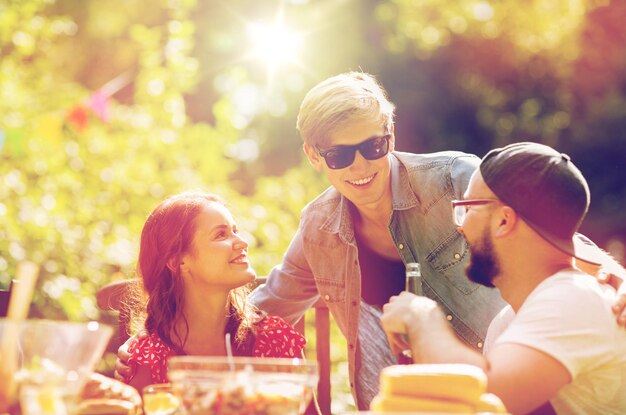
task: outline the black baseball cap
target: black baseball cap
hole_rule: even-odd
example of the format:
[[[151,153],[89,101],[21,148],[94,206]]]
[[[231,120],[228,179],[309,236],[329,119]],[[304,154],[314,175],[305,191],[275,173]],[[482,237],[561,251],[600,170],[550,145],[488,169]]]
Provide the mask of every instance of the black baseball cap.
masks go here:
[[[520,142],[492,150],[485,155],[479,167],[483,180],[501,201],[515,210],[533,230],[558,249],[563,252],[587,262],[598,265],[597,254],[598,250],[597,246],[577,232],[587,213],[590,202],[590,193],[587,182],[578,168],[574,165],[569,156],[543,144],[531,142]]]

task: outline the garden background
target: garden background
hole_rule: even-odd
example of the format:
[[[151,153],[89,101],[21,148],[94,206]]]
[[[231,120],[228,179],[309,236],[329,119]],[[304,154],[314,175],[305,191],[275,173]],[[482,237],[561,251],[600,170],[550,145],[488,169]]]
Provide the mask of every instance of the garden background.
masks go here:
[[[20,261],[31,260],[42,266],[30,317],[115,322],[114,316],[98,312],[94,295],[97,289],[110,281],[133,276],[141,227],[149,211],[164,197],[189,188],[214,191],[227,199],[251,244],[250,255],[259,275],[266,275],[280,260],[297,226],[301,208],[328,185],[305,161],[294,122],[304,93],[321,80],[341,72],[360,69],[378,76],[397,106],[397,150],[419,152],[461,150],[483,156],[490,148],[521,140],[541,141],[569,154],[589,180],[593,202],[582,231],[623,262],[626,231],[626,2],[619,0],[386,0],[0,0],[0,288],[7,287]],[[334,409],[349,408],[344,341],[333,328]],[[110,372],[112,352],[100,369]]]

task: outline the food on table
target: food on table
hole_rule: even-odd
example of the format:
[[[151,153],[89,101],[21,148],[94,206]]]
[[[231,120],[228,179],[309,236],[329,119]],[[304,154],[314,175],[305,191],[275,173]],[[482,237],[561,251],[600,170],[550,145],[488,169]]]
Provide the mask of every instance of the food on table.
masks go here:
[[[484,372],[476,366],[460,364],[417,364],[413,365],[396,365],[384,369],[380,379],[382,392],[387,395],[418,396],[432,398],[453,399],[468,402],[477,402],[486,389],[487,378]]]
[[[199,377],[195,379],[189,378],[173,382],[178,396],[180,397],[188,415],[298,415],[304,410],[303,406],[310,398],[311,391],[310,387],[304,386],[302,380],[293,374],[280,374],[276,373],[266,374],[249,372],[223,373],[221,379],[210,379]]]
[[[148,393],[144,393],[143,398],[143,406],[145,415],[167,415],[174,414],[180,406],[180,401],[172,392],[158,391],[159,392]]]
[[[491,413],[506,413],[507,411],[504,405],[498,396],[494,394],[490,393],[486,393],[481,396],[480,400],[476,408],[476,412]]]
[[[129,385],[109,377],[96,373],[92,373],[87,381],[81,393],[79,411],[79,415],[112,414],[137,415],[141,413],[142,404],[142,400],[136,389]]]
[[[102,398],[103,399],[91,399],[80,402],[76,410],[77,415],[135,415],[139,414],[134,406],[131,402],[123,400]]]
[[[450,401],[442,399],[434,399],[413,397],[401,396],[384,396],[378,395],[372,400],[371,407],[372,411],[377,412],[406,412],[411,411],[453,413],[474,413],[474,407],[470,404],[459,401]]]
[[[375,412],[412,412],[471,413],[488,411],[494,413],[506,413],[504,406],[497,396],[485,393],[487,380],[485,373],[479,367],[463,364],[416,364],[391,366],[383,369],[380,380],[381,384],[380,393],[372,400],[371,409]]]

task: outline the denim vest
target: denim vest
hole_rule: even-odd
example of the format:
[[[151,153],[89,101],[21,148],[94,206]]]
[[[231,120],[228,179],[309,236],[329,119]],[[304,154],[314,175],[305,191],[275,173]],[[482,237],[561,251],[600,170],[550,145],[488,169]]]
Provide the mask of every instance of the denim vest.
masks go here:
[[[429,154],[416,154],[393,152],[388,156],[390,161],[393,211],[389,225],[389,231],[404,263],[419,262],[422,270],[424,295],[437,301],[460,338],[477,349],[481,349],[489,322],[505,304],[497,290],[483,287],[468,280],[463,270],[468,256],[468,247],[452,221],[451,200],[461,198],[480,160],[475,156],[458,152],[444,152]],[[293,325],[320,296],[324,299],[338,326],[347,340],[350,383],[355,398],[355,359],[361,295],[361,282],[357,248],[352,221],[348,206],[350,202],[331,186],[303,209],[299,227],[283,259],[283,263],[272,270],[265,285],[251,293],[251,299],[257,306],[270,314],[279,315]]]

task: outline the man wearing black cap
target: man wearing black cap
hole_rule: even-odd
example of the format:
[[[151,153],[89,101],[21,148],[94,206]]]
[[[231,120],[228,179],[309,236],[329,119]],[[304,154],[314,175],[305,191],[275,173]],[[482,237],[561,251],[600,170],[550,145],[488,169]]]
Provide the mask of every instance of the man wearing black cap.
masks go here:
[[[576,268],[574,258],[590,263],[596,262],[598,247],[576,233],[587,212],[590,198],[586,181],[567,155],[538,143],[516,143],[490,152],[484,157],[478,170],[473,175],[463,201],[453,201],[453,215],[456,224],[469,243],[471,256],[466,272],[470,279],[484,285],[497,287],[515,314],[510,324],[497,339],[492,349],[484,357],[460,343],[448,326],[436,303],[426,298],[403,293],[385,305],[382,323],[394,348],[401,349],[407,346],[399,334],[407,334],[415,363],[471,363],[483,368],[488,375],[488,390],[499,396],[511,413],[527,413],[549,401],[557,414],[626,414],[626,331],[617,325],[611,308],[618,296],[612,287],[598,284],[594,278]]]

